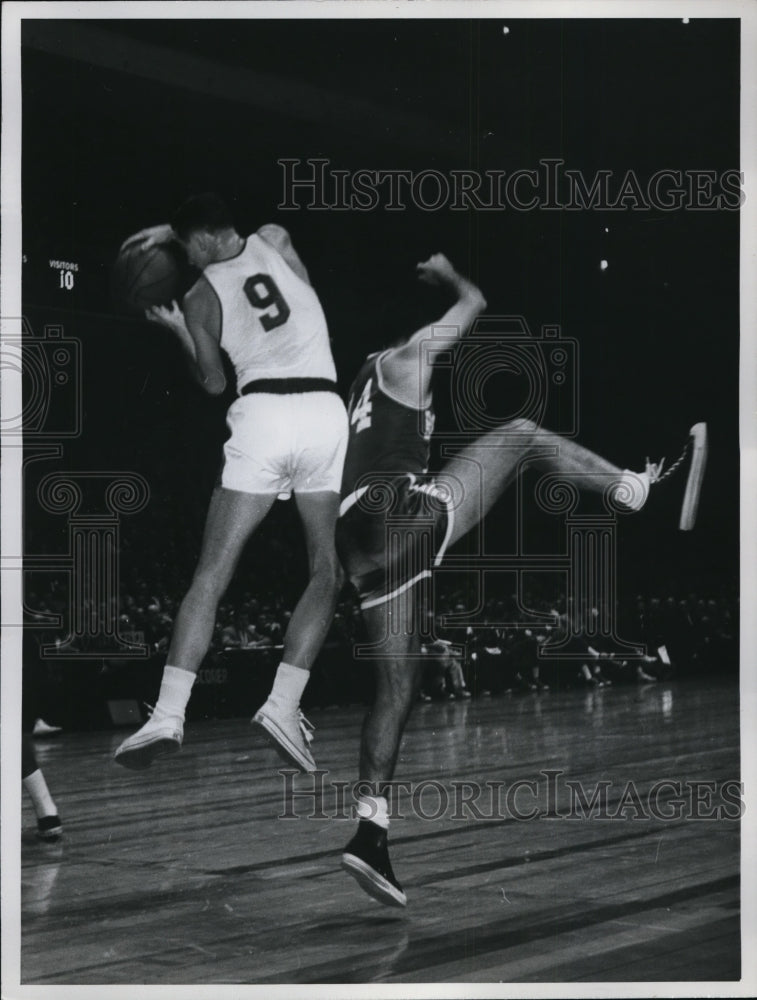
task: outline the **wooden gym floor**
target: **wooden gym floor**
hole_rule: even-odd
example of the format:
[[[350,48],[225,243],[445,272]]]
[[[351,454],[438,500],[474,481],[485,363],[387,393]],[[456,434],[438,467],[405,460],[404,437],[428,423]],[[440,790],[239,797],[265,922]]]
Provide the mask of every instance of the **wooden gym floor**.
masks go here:
[[[409,897],[405,911],[371,901],[339,866],[340,853],[355,824],[342,816],[338,790],[354,780],[362,707],[314,712],[316,760],[326,770],[320,817],[307,819],[314,797],[287,798],[274,751],[257,744],[246,720],[190,723],[182,752],[141,773],[119,769],[109,758],[126,732],[69,734],[37,744],[38,755],[64,822],[64,838],[58,845],[43,845],[33,838],[34,818],[27,801],[22,808],[22,984],[180,984],[735,981],[740,975],[739,826],[734,820],[675,816],[676,786],[662,786],[656,804],[674,818],[656,819],[649,812],[649,791],[660,779],[684,783],[682,800],[698,789],[700,816],[738,809],[721,796],[722,784],[739,779],[739,694],[736,682],[703,680],[417,705],[405,737],[396,779],[414,782],[417,808],[436,820],[414,815],[410,794],[399,800],[405,819],[394,820],[390,833],[392,864]],[[608,782],[608,819],[570,813],[569,782],[581,782],[588,797],[602,779]],[[459,803],[477,781],[494,783],[476,800],[477,817]],[[554,818],[516,819],[515,811],[544,813],[551,800]],[[295,791],[313,791],[313,778],[297,776]],[[512,794],[513,781],[536,781]]]

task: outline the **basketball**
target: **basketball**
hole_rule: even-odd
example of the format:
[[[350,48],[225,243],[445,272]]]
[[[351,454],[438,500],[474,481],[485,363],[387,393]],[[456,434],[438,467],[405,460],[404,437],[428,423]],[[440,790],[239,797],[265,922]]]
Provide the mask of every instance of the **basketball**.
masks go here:
[[[141,241],[126,246],[120,251],[114,265],[111,280],[112,295],[117,304],[131,312],[142,315],[147,308],[157,305],[169,305],[174,300],[180,301],[192,283],[192,274],[180,247],[172,244],[154,245],[145,250]]]

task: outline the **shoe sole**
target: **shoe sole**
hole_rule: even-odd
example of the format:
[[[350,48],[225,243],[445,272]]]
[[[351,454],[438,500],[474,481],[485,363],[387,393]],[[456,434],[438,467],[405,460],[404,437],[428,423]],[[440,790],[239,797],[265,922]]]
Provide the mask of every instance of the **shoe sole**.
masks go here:
[[[692,440],[692,452],[688,476],[679,523],[679,530],[692,530],[695,524],[708,453],[707,423],[698,423],[691,428],[690,433]]]
[[[274,749],[285,762],[294,766],[302,773],[313,773],[317,770],[316,761],[305,758],[283,730],[268,716],[258,713],[252,718],[252,723],[262,729],[265,734],[268,744]]]
[[[114,759],[116,763],[126,768],[134,770],[140,770],[148,768],[155,758],[178,752],[181,748],[181,743],[173,739],[162,737],[148,743],[135,747],[128,748],[115,754]]]
[[[374,899],[386,905],[402,908],[406,906],[407,901],[405,893],[398,889],[361,859],[353,854],[346,853],[342,855],[341,866],[346,872],[353,876],[363,890]]]

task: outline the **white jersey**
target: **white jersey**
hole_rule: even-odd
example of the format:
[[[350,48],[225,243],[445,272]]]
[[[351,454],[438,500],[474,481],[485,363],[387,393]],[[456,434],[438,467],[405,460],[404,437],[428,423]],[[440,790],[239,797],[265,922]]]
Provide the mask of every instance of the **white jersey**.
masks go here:
[[[252,380],[310,377],[337,380],[331,351],[326,320],[317,295],[310,285],[297,276],[278,251],[259,236],[255,233],[247,238],[244,247],[237,256],[208,265],[203,272],[218,296],[221,308],[221,347],[229,355],[236,372],[238,392]]]

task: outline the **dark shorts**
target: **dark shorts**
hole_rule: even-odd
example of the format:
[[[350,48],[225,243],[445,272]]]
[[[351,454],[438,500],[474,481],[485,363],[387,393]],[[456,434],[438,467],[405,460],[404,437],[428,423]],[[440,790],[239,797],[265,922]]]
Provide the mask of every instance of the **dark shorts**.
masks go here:
[[[378,475],[363,478],[358,489],[343,499],[336,531],[337,550],[350,580],[358,592],[362,609],[374,607],[388,601],[431,575],[432,568],[440,563],[451,538],[454,521],[453,499],[431,477],[408,474],[389,476]]]

